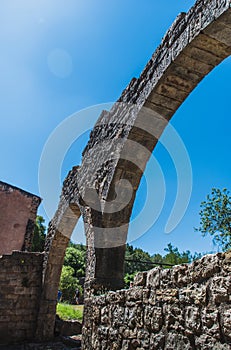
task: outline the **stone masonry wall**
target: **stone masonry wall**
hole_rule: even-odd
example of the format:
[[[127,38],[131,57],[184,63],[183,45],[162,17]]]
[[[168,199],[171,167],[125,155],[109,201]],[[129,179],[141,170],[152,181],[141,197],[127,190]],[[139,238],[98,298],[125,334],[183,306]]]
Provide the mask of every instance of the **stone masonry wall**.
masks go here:
[[[91,298],[85,301],[85,307],[86,311],[83,332],[83,349],[105,350],[160,349],[173,350],[200,349],[231,349],[231,252],[205,256],[201,259],[190,264],[183,264],[170,269],[164,269],[157,267],[147,272],[138,273],[135,278],[134,286],[128,290],[122,290]]]
[[[24,341],[25,340],[33,340],[35,335],[36,327],[37,323],[38,309],[42,285],[42,268],[43,254],[39,253],[13,252],[13,255],[5,255],[0,258],[0,344]]]

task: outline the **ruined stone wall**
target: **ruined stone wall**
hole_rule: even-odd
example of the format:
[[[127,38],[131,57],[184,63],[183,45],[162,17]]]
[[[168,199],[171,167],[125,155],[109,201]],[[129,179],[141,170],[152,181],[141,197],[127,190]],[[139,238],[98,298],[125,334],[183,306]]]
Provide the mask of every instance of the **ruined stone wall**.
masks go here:
[[[139,273],[135,278],[134,286],[128,290],[122,290],[91,298],[85,301],[85,307],[86,311],[83,332],[83,349],[92,350],[149,349],[164,349],[169,350],[174,349],[231,349],[231,252],[223,254],[208,255],[193,263],[180,265],[170,269],[164,269],[157,267],[147,272]]]
[[[1,243],[0,248],[0,255],[5,254],[10,254],[14,250],[30,250],[32,243],[34,224],[36,217],[37,209],[41,201],[39,197],[16,187],[0,181],[0,239]]]
[[[191,92],[210,71],[231,54],[231,0],[198,0],[188,13],[182,13],[177,17],[141,74],[139,78],[134,78],[113,106],[110,111],[103,111],[91,133],[89,141],[83,152],[82,162],[80,166],[69,173],[64,184],[59,207],[48,231],[48,239],[51,246],[56,241],[52,239],[57,232],[69,237],[71,231],[63,226],[60,231],[60,222],[68,220],[67,210],[69,203],[76,203],[83,217],[88,248],[87,257],[86,284],[95,288],[101,285],[111,289],[118,288],[122,285],[123,277],[123,261],[128,227],[135,197],[141,178],[150,155],[167,124],[170,119]],[[48,256],[46,260],[53,264],[57,262]]]
[[[151,153],[170,119],[192,91],[209,72],[231,54],[231,0],[197,0],[194,6],[187,13],[180,13],[166,34],[138,79],[134,78],[113,106],[110,111],[103,111],[91,133],[89,141],[83,153],[81,165],[72,169],[65,180],[58,208],[49,225],[46,247],[46,256],[44,266],[44,285],[39,318],[38,334],[40,338],[47,339],[52,338],[55,320],[55,307],[58,286],[65,250],[75,224],[81,214],[83,218],[87,243],[87,262],[85,286],[86,297],[96,290],[104,288],[114,290],[121,288],[123,283],[123,264],[128,227],[135,197],[144,170]]]
[[[35,335],[37,320],[39,303],[42,286],[42,268],[43,254],[39,253],[14,252],[12,255],[5,255],[0,258],[0,344],[24,341],[25,340],[33,340]]]

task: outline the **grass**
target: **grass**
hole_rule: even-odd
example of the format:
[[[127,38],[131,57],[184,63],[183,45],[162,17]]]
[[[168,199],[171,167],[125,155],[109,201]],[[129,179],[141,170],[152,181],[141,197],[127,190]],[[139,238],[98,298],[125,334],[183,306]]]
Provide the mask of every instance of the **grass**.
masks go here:
[[[83,314],[83,305],[71,305],[63,303],[59,303],[58,302],[56,311],[59,317],[64,320],[77,320],[82,322]]]

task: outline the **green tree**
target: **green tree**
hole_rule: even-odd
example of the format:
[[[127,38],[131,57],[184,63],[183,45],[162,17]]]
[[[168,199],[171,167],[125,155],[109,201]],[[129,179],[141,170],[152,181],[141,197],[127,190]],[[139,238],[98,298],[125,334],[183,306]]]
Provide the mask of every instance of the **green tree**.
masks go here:
[[[167,253],[163,258],[163,263],[167,263],[175,265],[184,263],[188,263],[192,261],[193,259],[192,255],[191,255],[190,251],[188,251],[180,253],[177,247],[175,247],[170,243],[166,246],[168,247],[164,249]],[[167,267],[169,267],[168,265]]]
[[[74,295],[76,288],[78,288],[81,294],[83,292],[81,284],[81,278],[85,278],[85,269],[86,251],[86,247],[81,244],[75,244],[72,242],[70,242],[68,247],[67,247],[64,259],[64,262],[61,275],[59,288],[62,292],[62,300],[66,302],[72,303]]]
[[[64,261],[64,266],[68,266],[72,267],[74,271],[73,276],[77,278],[81,278],[85,276],[85,269],[86,253],[86,249],[83,245],[70,243],[68,248],[66,250]]]
[[[139,271],[144,271],[148,269],[148,265],[146,262],[152,263],[152,258],[149,253],[148,253],[144,251],[140,248],[133,248],[133,246],[129,245],[127,245],[127,247],[125,255],[125,273],[132,274]]]
[[[59,288],[62,292],[62,301],[72,303],[73,301],[76,288],[78,288],[82,293],[82,288],[79,283],[78,278],[74,277],[74,269],[70,266],[63,266],[60,281]]]
[[[158,263],[163,263],[163,257],[158,253],[154,254],[152,257],[152,261],[158,265]]]
[[[230,192],[225,188],[222,190],[213,187],[211,194],[207,196],[206,201],[201,202],[200,219],[200,227],[195,229],[196,231],[200,231],[204,237],[209,233],[213,238],[213,243],[217,245],[224,251],[225,251],[231,248],[231,201]]]
[[[44,251],[45,240],[46,236],[45,234],[46,230],[46,228],[44,224],[45,221],[43,217],[41,216],[37,216],[36,219],[33,236],[32,245],[32,251],[35,252],[40,252]]]

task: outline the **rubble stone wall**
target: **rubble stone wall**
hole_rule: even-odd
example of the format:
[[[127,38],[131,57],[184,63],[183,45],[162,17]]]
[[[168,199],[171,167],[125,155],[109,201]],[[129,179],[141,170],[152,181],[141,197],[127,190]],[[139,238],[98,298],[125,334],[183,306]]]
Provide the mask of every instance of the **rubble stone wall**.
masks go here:
[[[13,252],[13,255],[3,255],[0,259],[0,344],[16,342],[20,342],[26,340],[34,340],[37,322],[39,302],[41,296],[42,284],[42,272],[43,254],[39,253]]]
[[[83,330],[83,349],[102,350],[162,349],[170,350],[209,349],[231,349],[231,252],[224,254],[220,253],[213,255],[208,255],[193,263],[176,266],[171,269],[164,269],[157,267],[147,272],[138,273],[135,278],[134,286],[128,290],[121,290],[90,298],[85,301],[85,318]]]

